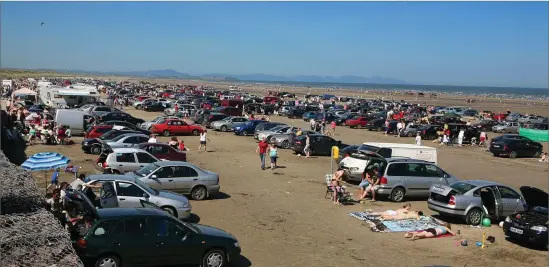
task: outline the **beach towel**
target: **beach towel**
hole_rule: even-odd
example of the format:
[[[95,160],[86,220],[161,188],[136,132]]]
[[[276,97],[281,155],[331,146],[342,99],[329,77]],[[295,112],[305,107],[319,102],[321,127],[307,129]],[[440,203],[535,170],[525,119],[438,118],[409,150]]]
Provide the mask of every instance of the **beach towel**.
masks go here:
[[[426,216],[421,216],[419,220],[411,219],[404,220],[384,221],[382,222],[387,229],[392,232],[409,232],[423,230],[429,228],[433,228],[441,225],[430,217]]]
[[[349,216],[353,217],[367,223],[370,228],[371,231],[376,232],[390,232],[383,224],[380,220],[379,220],[377,215],[372,215],[366,212],[352,212],[348,214],[350,215]]]

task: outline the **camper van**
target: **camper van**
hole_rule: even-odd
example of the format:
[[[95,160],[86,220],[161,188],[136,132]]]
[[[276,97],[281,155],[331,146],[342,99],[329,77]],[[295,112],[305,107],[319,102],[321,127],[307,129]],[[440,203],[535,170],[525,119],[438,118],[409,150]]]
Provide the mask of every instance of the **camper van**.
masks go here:
[[[94,120],[93,116],[90,115],[83,111],[75,109],[57,109],[56,111],[55,120],[58,125],[64,125],[69,126],[73,135],[84,135],[87,129],[93,124]]]
[[[346,178],[350,180],[360,181],[363,173],[370,160],[369,154],[372,153],[384,158],[406,158],[431,162],[437,165],[437,152],[436,148],[411,144],[387,143],[381,143],[365,142],[357,148],[357,152],[343,159],[340,163],[340,167],[346,171]],[[368,152],[366,153],[361,153],[361,151]]]
[[[80,104],[90,102],[96,101],[99,95],[95,87],[86,85],[78,84],[77,85],[64,87],[43,83],[39,88],[40,95],[39,96],[41,102],[49,106],[58,108],[67,107],[73,107]]]

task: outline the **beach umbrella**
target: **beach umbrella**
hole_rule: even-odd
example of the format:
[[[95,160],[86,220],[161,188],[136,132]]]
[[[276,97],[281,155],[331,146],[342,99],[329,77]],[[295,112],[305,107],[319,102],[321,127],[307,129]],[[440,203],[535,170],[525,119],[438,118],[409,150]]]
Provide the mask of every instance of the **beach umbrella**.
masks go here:
[[[70,160],[65,156],[55,152],[41,152],[43,153],[38,153],[32,156],[25,161],[21,166],[24,169],[31,171],[44,171],[44,176],[46,183],[46,189],[47,187],[47,177],[46,175],[48,170],[57,169],[57,168],[66,167],[69,163]]]

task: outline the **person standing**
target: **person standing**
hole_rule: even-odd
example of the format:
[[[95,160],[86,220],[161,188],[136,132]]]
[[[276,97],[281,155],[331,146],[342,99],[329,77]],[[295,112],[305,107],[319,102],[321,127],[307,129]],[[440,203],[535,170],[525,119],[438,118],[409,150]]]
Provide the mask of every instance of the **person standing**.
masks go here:
[[[310,152],[311,148],[310,147],[310,136],[308,132],[306,135],[306,137],[304,151],[306,155],[306,158],[309,158],[310,156]]]
[[[47,191],[51,186],[55,186],[55,188],[57,188],[59,183],[59,180],[60,168],[57,168],[52,174],[51,178],[51,182],[50,185],[47,186],[46,191],[47,193]]]
[[[203,145],[204,146],[204,150],[206,153],[207,149],[207,141],[210,141],[208,137],[207,139],[207,130],[204,130],[204,132],[200,134],[200,143],[198,151],[200,152],[200,151]]]
[[[155,134],[151,134],[149,139],[148,142],[149,143],[157,143],[157,140]]]
[[[330,134],[335,135],[336,123],[334,119],[331,123],[331,131],[332,133]]]
[[[422,143],[422,139],[420,133],[418,132],[415,138],[415,144],[420,146],[422,145],[421,141]]]
[[[266,142],[266,138],[263,138],[259,143],[257,149],[256,148],[256,153],[258,153],[260,158],[261,168],[263,170],[265,170],[265,158],[268,147],[268,143]]]
[[[462,146],[465,130],[463,129],[461,129],[458,135],[458,146],[462,147],[460,146]]]
[[[269,154],[271,161],[271,170],[273,170],[277,167],[278,149],[277,149],[275,144],[271,144],[271,146],[269,149]]]
[[[399,121],[396,126],[397,129],[396,134],[399,138],[400,136],[400,135],[402,128],[402,123]]]

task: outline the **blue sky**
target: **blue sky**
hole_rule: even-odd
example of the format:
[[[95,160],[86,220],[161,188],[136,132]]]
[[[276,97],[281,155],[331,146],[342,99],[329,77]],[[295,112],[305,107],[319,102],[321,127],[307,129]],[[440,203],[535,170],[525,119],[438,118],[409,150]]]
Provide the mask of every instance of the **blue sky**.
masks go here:
[[[236,74],[262,73],[276,75],[350,75],[391,77],[419,84],[548,87],[548,2],[437,2],[369,2],[355,3],[335,2],[331,3],[289,2],[162,2],[154,3],[52,2],[48,3],[30,2],[7,3],[3,2],[1,18],[1,67],[123,71],[170,69],[193,74],[217,73]]]

